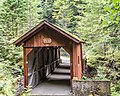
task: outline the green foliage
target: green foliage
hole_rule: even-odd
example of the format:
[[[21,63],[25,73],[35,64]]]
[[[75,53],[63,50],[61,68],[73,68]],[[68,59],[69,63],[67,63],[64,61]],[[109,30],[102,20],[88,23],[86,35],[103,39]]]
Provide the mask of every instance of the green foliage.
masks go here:
[[[60,25],[61,27],[78,36],[78,34],[76,30],[76,29],[78,26],[78,22],[80,22],[82,17],[84,17],[84,8],[85,10],[84,6],[87,4],[85,3],[81,0],[80,1],[76,0],[69,0],[65,1],[67,0],[62,0],[62,3],[60,0],[56,0],[56,2],[54,2],[53,18],[56,20],[56,24]],[[61,6],[63,7],[58,7]]]
[[[84,45],[84,49],[83,47],[85,57],[87,58],[87,64],[91,66],[96,68],[98,72],[98,74],[94,79],[102,80],[107,78],[108,79],[112,81],[113,84],[114,82],[114,87],[118,85],[117,84],[116,82],[119,80],[120,76],[119,73],[120,75],[119,67],[120,69],[120,63],[119,59],[120,59],[119,55],[120,51],[119,44],[120,46],[120,29],[119,18],[120,16],[118,15],[119,13],[119,4],[120,2],[117,0],[115,4],[114,0],[111,2],[107,2],[102,0],[98,1],[92,0],[94,1],[88,1],[86,0],[87,6],[85,6],[85,12],[84,10],[85,17],[82,17],[81,21],[77,23],[79,23],[79,25],[76,29],[79,34],[79,37],[86,41],[86,45]],[[116,95],[119,90],[118,90],[114,89],[114,94],[116,91]],[[107,10],[106,9],[107,7],[112,10]],[[111,11],[113,12],[114,10],[114,14],[109,11],[113,10]],[[91,78],[87,78],[85,79],[89,79]],[[111,18],[112,17],[114,18]],[[117,22],[119,23],[116,23]]]
[[[37,15],[38,7],[37,9],[38,1],[36,0],[30,0],[32,1],[26,0],[2,0],[0,3],[0,50],[1,48],[0,53],[0,95],[7,96],[14,96],[17,88],[16,77],[18,77],[23,74],[22,71],[23,70],[19,68],[23,67],[23,63],[22,58],[23,58],[22,53],[22,49],[20,46],[19,48],[14,46],[13,43],[19,35],[20,35],[26,32],[26,30],[30,29],[31,28],[38,23],[38,13]],[[33,16],[35,17],[32,17]]]
[[[117,96],[120,92],[119,88],[120,84],[119,80],[120,76],[120,0],[1,0],[0,5],[0,49],[1,47],[0,54],[0,70],[1,68],[0,77],[1,77],[0,82],[0,95],[12,96],[14,93],[14,81],[15,77],[13,77],[13,74],[17,72],[21,75],[23,71],[19,68],[22,64],[22,48],[16,48],[12,43],[17,37],[33,27],[42,19],[46,19],[53,23],[54,23],[69,31],[73,34],[77,36],[86,42],[83,47],[84,55],[87,59],[87,64],[96,68],[98,72],[97,76],[93,79],[101,80],[108,79],[112,81],[112,85],[111,87],[113,96]],[[88,78],[87,78],[83,76],[84,79],[90,79]]]
[[[111,96],[120,96],[120,89],[119,91],[120,87],[120,81],[119,81],[115,84],[111,84]]]
[[[13,92],[15,91],[13,85],[14,81],[13,77],[10,73],[9,69],[6,68],[8,67],[4,66],[8,64],[2,63],[0,61],[0,79],[1,77],[0,82],[0,92],[1,96],[3,94],[6,96],[14,96]]]
[[[46,19],[51,22],[55,22],[55,21],[52,16],[53,10],[53,8],[54,0],[41,0],[39,6],[38,4],[39,9],[40,9],[38,13],[39,15],[39,19]]]
[[[15,36],[20,34],[17,32],[21,32],[23,33],[21,30],[22,27],[23,29],[23,25],[26,21],[27,12],[26,11],[27,7],[25,5],[28,3],[24,0],[7,0],[5,1],[4,1],[1,9],[0,10],[1,14],[0,12],[0,19],[1,25],[0,30],[1,28],[2,35],[6,35],[11,37],[15,37]]]

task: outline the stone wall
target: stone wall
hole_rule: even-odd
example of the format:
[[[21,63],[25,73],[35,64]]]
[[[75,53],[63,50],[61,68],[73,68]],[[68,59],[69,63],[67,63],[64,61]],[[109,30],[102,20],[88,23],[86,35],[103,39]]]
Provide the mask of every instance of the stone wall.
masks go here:
[[[76,96],[111,96],[110,93],[110,81],[92,81],[94,80],[88,81],[84,81],[74,80],[72,81],[73,95]]]

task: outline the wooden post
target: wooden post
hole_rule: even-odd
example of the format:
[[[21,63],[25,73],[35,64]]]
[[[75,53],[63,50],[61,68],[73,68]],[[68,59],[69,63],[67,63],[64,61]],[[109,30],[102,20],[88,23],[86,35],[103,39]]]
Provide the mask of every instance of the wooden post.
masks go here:
[[[72,90],[72,85],[73,73],[73,64],[72,59],[73,61],[73,53],[71,51],[70,56],[70,85],[71,93],[73,89]]]
[[[82,44],[78,45],[77,46],[77,68],[78,66],[77,71],[77,76],[79,80],[82,78]]]
[[[81,79],[82,75],[82,45],[80,44],[75,45],[77,44],[73,44],[73,55],[71,56],[73,56],[72,60],[73,64],[73,79],[77,79],[77,80]]]
[[[73,52],[72,57],[73,69],[73,78],[76,78],[77,77],[77,73],[76,75],[77,71],[76,73],[77,65],[76,67],[77,63],[76,60],[77,62],[76,58],[77,60],[77,56],[76,52],[77,54],[76,49],[75,43],[74,45],[73,43],[72,54]]]
[[[27,88],[28,84],[28,64],[27,55],[31,52],[33,48],[27,48],[23,47],[23,51],[24,59],[24,88]]]
[[[23,50],[24,54],[23,52],[24,56],[24,88],[27,88],[28,84],[28,67],[27,62],[28,64],[27,59],[27,53],[26,55],[27,51],[26,53],[26,48],[23,47]]]
[[[60,58],[60,48],[59,46],[58,50],[59,60]]]

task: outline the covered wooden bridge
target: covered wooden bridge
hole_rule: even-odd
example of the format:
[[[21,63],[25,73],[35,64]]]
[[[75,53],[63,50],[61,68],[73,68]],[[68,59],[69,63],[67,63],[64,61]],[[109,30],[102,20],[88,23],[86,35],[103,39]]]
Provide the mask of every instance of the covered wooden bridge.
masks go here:
[[[70,57],[70,59],[68,63],[70,70],[70,81],[74,78],[79,79],[77,80],[81,79],[82,73],[82,44],[83,42],[76,37],[67,32],[55,25],[45,20],[44,20],[38,24],[38,25],[22,36],[14,42],[16,46],[20,46],[21,45],[23,46],[24,58],[24,87],[27,87],[28,85],[32,86],[33,89],[41,83],[41,81],[46,80],[44,79],[48,77],[60,66],[62,65],[59,64],[63,64],[65,66],[66,63],[67,65],[67,62],[62,63],[62,60],[60,56],[60,48],[64,48],[65,51],[69,53]],[[71,86],[72,86],[71,82],[70,85]],[[60,67],[62,68],[64,67]],[[60,76],[59,77],[60,79]],[[59,87],[59,84],[58,85]]]

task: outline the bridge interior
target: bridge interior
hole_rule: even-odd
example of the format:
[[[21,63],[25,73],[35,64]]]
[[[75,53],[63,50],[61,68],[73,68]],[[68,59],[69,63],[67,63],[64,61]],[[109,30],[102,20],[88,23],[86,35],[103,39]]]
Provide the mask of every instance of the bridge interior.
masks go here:
[[[70,93],[70,58],[61,57],[60,54],[60,47],[42,47],[40,48],[33,48],[33,50],[29,53],[28,58],[28,85],[32,87],[32,89],[31,94],[34,95],[40,95],[38,94],[45,95],[69,95]]]
[[[66,64],[66,58],[61,59],[64,61],[61,63],[60,64],[57,68],[55,68],[54,72],[46,77],[46,79],[39,84],[34,88],[32,89],[31,94],[34,95],[39,95],[37,94],[46,95],[52,95],[50,96],[57,95],[57,96],[60,95],[58,96],[63,95],[61,96],[66,95],[70,95],[70,66],[68,62],[68,60]]]

